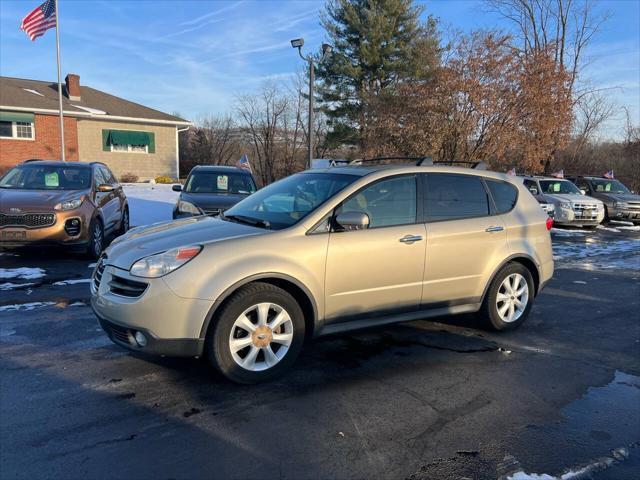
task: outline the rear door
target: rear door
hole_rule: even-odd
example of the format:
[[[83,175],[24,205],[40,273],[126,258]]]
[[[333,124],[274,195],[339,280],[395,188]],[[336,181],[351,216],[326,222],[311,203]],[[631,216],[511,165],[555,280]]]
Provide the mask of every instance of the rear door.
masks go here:
[[[418,188],[416,175],[401,175],[377,181],[363,188],[337,207],[336,213],[356,211],[366,213],[370,219],[369,229],[346,231],[331,231],[328,244],[325,285],[325,304],[327,323],[417,309],[420,305],[425,254],[425,225],[418,221],[420,214],[417,200]]]
[[[507,239],[502,219],[496,212],[482,177],[462,174],[423,174],[427,245],[422,302],[423,306],[452,305],[478,302],[484,290],[486,279],[497,266],[497,258],[506,258],[508,250]]]

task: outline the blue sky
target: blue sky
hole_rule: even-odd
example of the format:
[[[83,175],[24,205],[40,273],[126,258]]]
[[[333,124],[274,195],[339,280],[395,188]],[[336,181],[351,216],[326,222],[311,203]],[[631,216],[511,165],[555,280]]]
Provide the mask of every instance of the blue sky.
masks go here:
[[[67,71],[80,74],[82,83],[167,112],[179,112],[188,119],[195,119],[202,115],[229,112],[237,95],[257,90],[266,81],[284,82],[288,86],[302,62],[289,44],[290,39],[303,36],[308,47],[317,47],[325,38],[318,18],[325,2],[313,0],[266,1],[262,0],[230,1],[126,0],[59,0],[63,76]],[[611,17],[591,45],[587,55],[590,62],[583,75],[595,86],[606,90],[618,107],[628,107],[636,124],[640,124],[640,0],[602,0],[596,8],[609,10]],[[19,28],[20,19],[43,0],[0,0],[0,71],[2,75],[55,81],[56,75],[54,29],[32,43]],[[482,2],[474,0],[424,0],[425,12],[440,18],[442,25],[467,32],[479,28],[507,28],[506,24],[494,14],[485,10]],[[624,117],[621,113],[610,121],[604,133],[608,137],[620,137]]]

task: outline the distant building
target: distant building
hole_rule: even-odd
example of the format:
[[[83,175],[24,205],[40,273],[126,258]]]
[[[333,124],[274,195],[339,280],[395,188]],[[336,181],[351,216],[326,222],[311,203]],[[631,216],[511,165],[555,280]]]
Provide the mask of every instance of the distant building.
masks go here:
[[[188,121],[129,101],[80,84],[80,76],[73,74],[68,74],[63,85],[63,104],[66,159],[70,161],[101,161],[108,165],[117,176],[128,171],[139,176],[141,180],[148,179],[161,175],[178,178],[178,131],[192,125]],[[60,143],[57,83],[6,77],[0,77],[0,168],[11,166],[31,158],[60,160]]]

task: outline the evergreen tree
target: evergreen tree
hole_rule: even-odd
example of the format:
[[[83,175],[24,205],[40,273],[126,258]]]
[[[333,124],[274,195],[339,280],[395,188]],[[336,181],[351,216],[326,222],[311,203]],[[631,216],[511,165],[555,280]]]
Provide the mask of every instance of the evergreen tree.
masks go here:
[[[334,49],[334,54],[318,66],[318,77],[321,81],[319,92],[322,107],[328,118],[330,130],[327,140],[332,147],[347,144],[359,145],[363,155],[369,154],[371,125],[384,113],[380,99],[394,94],[396,86],[402,81],[425,79],[438,64],[439,42],[435,20],[430,16],[425,23],[420,20],[423,9],[413,5],[413,0],[328,0],[321,22]]]

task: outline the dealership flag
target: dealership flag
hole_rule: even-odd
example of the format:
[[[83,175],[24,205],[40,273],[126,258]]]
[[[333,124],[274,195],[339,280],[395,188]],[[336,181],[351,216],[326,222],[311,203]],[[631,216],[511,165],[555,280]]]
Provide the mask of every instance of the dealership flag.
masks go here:
[[[507,175],[516,176],[516,171],[515,167],[510,169],[506,172]]]
[[[565,171],[561,170],[550,174],[550,176],[561,179],[564,179],[564,172]]]
[[[614,171],[613,170],[606,172],[603,176],[604,178],[609,179],[614,179]]]
[[[23,19],[20,27],[32,41],[44,34],[46,30],[56,27],[56,0],[47,0],[31,12]]]
[[[243,154],[240,159],[236,162],[236,167],[247,170],[252,173],[252,168],[251,168],[249,160],[246,154]]]

